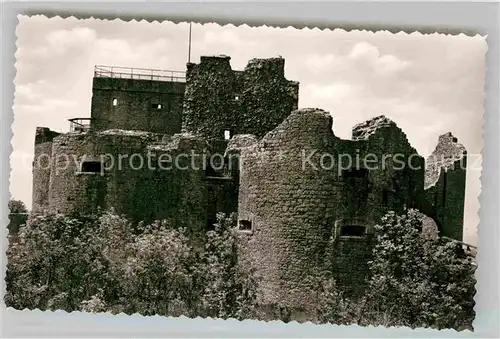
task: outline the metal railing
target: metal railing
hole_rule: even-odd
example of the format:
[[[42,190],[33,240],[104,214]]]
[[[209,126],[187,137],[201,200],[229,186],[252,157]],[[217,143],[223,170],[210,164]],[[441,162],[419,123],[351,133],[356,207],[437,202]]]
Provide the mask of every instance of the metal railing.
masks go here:
[[[148,80],[156,81],[175,82],[185,82],[185,72],[180,71],[166,70],[153,69],[137,68],[114,66],[96,65],[94,68],[94,77],[101,78],[116,78],[125,79]]]
[[[88,131],[91,127],[92,118],[73,118],[68,120],[70,123],[70,132],[83,132]]]

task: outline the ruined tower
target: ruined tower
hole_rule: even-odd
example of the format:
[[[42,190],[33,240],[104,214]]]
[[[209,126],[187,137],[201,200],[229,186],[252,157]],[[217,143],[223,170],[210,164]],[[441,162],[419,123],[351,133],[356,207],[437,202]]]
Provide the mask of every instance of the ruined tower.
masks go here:
[[[202,56],[199,64],[187,64],[186,87],[182,127],[183,131],[202,135],[209,139],[229,139],[232,135],[243,134],[252,134],[261,137],[282,122],[298,104],[298,83],[286,79],[284,75],[284,58],[256,59],[251,59],[243,71],[235,71],[231,69],[229,56]]]
[[[42,213],[49,210],[49,192],[51,172],[52,145],[53,139],[59,135],[59,133],[52,131],[48,128],[44,127],[37,127],[35,136],[33,170],[32,168],[33,177],[32,200],[32,211],[35,213]]]
[[[426,162],[426,174],[425,178],[426,198],[425,212],[436,221],[441,236],[445,236],[459,241],[463,241],[463,225],[466,179],[467,152],[464,146],[458,142],[457,138],[450,133],[439,136],[437,145],[433,152],[428,158]]]
[[[182,109],[185,86],[185,72],[148,69],[105,66],[95,66],[92,89],[91,122],[92,128],[96,130],[110,129],[139,130],[172,135],[181,131]]]

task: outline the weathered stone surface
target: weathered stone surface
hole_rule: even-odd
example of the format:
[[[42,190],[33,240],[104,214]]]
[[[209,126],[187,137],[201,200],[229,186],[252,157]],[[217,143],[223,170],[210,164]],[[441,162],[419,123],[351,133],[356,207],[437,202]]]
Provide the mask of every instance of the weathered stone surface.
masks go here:
[[[257,143],[258,141],[257,137],[255,135],[247,134],[238,134],[240,135],[236,135],[232,138],[230,140],[225,151],[226,156],[227,155],[231,154],[238,153],[244,148],[249,147]]]
[[[447,133],[439,136],[438,143],[432,154],[428,157],[426,162],[425,185],[426,189],[436,184],[442,171],[452,170],[458,167],[456,163],[459,162],[458,165],[460,165],[460,161],[465,162],[467,152],[464,146],[458,142],[457,138],[450,133]],[[464,162],[461,166],[465,166]]]
[[[332,130],[332,117],[328,112],[315,108],[297,110],[298,84],[284,78],[284,59],[251,59],[243,71],[232,71],[228,56],[201,57],[200,64],[187,64],[186,84],[124,79],[94,79],[92,107],[92,129],[87,132],[59,134],[44,128],[38,128],[35,140],[35,160],[43,155],[41,163],[33,168],[33,212],[86,213],[112,208],[136,221],[166,219],[174,226],[199,231],[211,227],[218,212],[237,212],[244,241],[243,252],[256,263],[257,273],[262,279],[260,285],[262,310],[278,304],[292,310],[292,320],[310,319],[315,310],[318,284],[323,272],[331,272],[345,293],[356,295],[363,290],[368,271],[367,262],[371,258],[373,227],[387,211],[401,212],[406,208],[417,208],[424,213],[423,237],[435,237],[438,233],[458,240],[462,238],[465,185],[465,167],[457,168],[459,163],[465,161],[465,150],[451,134],[442,135],[432,156],[426,162],[409,143],[405,134],[395,123],[382,115],[354,126],[351,140],[339,139]],[[103,170],[96,174],[81,170],[83,161],[102,162]],[[172,102],[162,107],[161,112],[151,112],[151,102]],[[113,97],[118,99],[118,106],[112,106]],[[218,160],[212,163],[209,158],[216,155]]]
[[[230,64],[230,58],[226,56],[208,57],[202,56],[199,64],[189,64],[188,68],[183,118],[183,130],[202,135],[211,139],[224,138],[224,131],[230,131],[231,135],[240,134],[253,134],[260,137],[278,125],[292,110],[297,108],[298,98],[298,83],[287,80],[284,76],[284,59],[280,58],[262,59],[252,59],[243,71],[232,71]]]
[[[422,222],[422,237],[425,239],[433,240],[438,238],[439,234],[439,230],[437,225],[435,221],[430,217],[426,215],[423,213],[419,212],[417,217],[421,218]]]
[[[111,78],[94,77],[93,82],[93,91],[91,107],[91,118],[95,119],[92,123],[92,127],[99,130],[107,129],[138,130],[169,134],[180,133],[181,129],[182,111],[185,83],[180,82]],[[116,107],[112,102],[116,98]]]
[[[111,130],[85,133],[68,133],[54,139],[52,147],[52,164],[49,190],[48,205],[51,212],[68,214],[78,212],[95,212],[97,208],[107,209],[114,208],[118,213],[127,215],[134,221],[151,221],[157,219],[167,219],[175,226],[200,229],[205,228],[207,187],[203,180],[204,173],[200,155],[204,150],[202,146],[205,142],[183,135],[178,135],[165,139],[164,135],[152,133]],[[102,161],[103,171],[96,173],[82,173],[80,166],[83,161]],[[161,144],[166,140],[171,142],[167,144]],[[66,154],[72,156],[67,159]]]
[[[390,210],[401,212],[406,208],[418,207],[423,195],[424,160],[409,143],[405,135],[394,122],[382,117],[358,125],[353,129],[354,140],[343,140],[335,136],[332,130],[332,119],[329,113],[319,109],[303,109],[293,112],[284,122],[264,136],[258,143],[241,149],[241,163],[239,203],[238,213],[240,220],[249,220],[252,224],[252,232],[242,232],[247,239],[247,252],[257,261],[262,282],[263,297],[262,304],[284,303],[288,306],[297,310],[314,308],[318,274],[324,271],[333,272],[339,284],[349,293],[355,294],[362,291],[367,273],[367,262],[371,257],[371,247],[373,227],[380,217]],[[340,229],[345,226],[362,226],[365,230],[364,234],[355,235],[343,234]],[[371,155],[378,159],[374,164],[366,161]],[[303,161],[310,154],[309,162]],[[384,155],[391,156],[384,160]]]
[[[358,124],[353,127],[352,134],[352,140],[365,140],[377,131],[378,128],[390,127],[394,127],[395,123],[389,119],[382,115],[377,117],[376,117],[365,122]]]
[[[44,127],[37,127],[35,136],[34,155],[33,167],[32,171],[33,175],[32,204],[32,211],[35,213],[41,213],[48,209],[48,198],[51,169],[52,140],[59,135],[59,133],[52,131],[48,128]]]
[[[463,222],[465,198],[467,155],[465,148],[451,133],[447,133],[439,137],[437,146],[427,160],[426,165],[425,188],[426,186],[426,204],[422,210],[436,221],[441,235],[457,240],[462,241],[463,237]]]

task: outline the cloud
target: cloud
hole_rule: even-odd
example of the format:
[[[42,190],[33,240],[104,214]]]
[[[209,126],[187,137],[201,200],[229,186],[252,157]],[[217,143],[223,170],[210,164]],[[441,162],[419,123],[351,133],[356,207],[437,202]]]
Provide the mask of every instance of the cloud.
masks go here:
[[[375,60],[379,58],[379,51],[377,47],[371,44],[364,41],[356,43],[349,54],[349,58],[351,58],[357,60],[363,60],[369,63],[373,60]]]
[[[411,64],[410,62],[401,60],[396,57],[393,55],[385,55],[377,59],[377,68],[380,72],[384,74],[398,72],[403,70],[410,66]]]
[[[68,30],[58,30],[51,32],[47,35],[46,40],[52,49],[56,51],[63,51],[71,46],[85,47],[81,45],[87,43],[92,43],[96,36],[96,32],[92,29],[84,27],[78,27]]]
[[[320,86],[313,84],[307,85],[300,90],[306,91],[313,101],[318,100],[327,100],[338,101],[343,99],[353,94],[354,89],[352,85],[345,83],[340,82],[336,82],[325,86]]]

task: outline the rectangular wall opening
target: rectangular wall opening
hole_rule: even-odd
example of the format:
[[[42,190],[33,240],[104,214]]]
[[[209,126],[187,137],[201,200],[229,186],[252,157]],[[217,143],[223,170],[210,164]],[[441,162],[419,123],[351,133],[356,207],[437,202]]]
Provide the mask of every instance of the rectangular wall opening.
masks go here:
[[[112,104],[113,106],[117,106],[118,101],[117,98],[113,98],[112,100]]]
[[[84,173],[101,173],[103,168],[102,163],[99,161],[86,161],[81,163],[81,172]]]
[[[231,132],[229,130],[225,130],[224,133],[224,138],[225,140],[229,140],[231,137]]]
[[[341,228],[340,236],[352,236],[361,237],[365,235],[366,233],[366,228],[365,226],[357,225],[343,225]]]
[[[246,231],[251,231],[252,229],[252,222],[249,220],[239,220],[238,227],[239,230]]]
[[[383,206],[387,206],[389,201],[389,194],[388,190],[385,190],[385,188],[382,192],[382,204]]]
[[[352,168],[344,170],[343,169],[342,175],[343,173],[343,177],[348,178],[367,178],[368,176],[368,170],[364,168]]]
[[[152,104],[151,107],[154,109],[161,110],[162,108],[162,104],[160,103],[154,103],[156,104]]]

